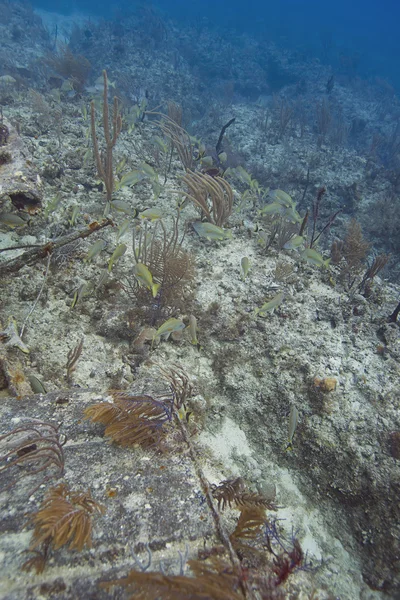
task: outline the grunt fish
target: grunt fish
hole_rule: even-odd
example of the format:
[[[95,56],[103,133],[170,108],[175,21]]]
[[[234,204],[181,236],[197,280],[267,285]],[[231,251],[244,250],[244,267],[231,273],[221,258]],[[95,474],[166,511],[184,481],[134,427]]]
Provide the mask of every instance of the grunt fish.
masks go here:
[[[138,281],[140,285],[142,285],[148,289],[152,292],[153,298],[155,298],[160,287],[160,284],[156,284],[153,282],[153,278],[151,273],[147,266],[139,262],[135,264],[134,271],[135,276]]]
[[[268,312],[272,312],[276,307],[280,305],[283,300],[284,296],[284,292],[280,292],[270,300],[268,302],[264,303],[262,307],[255,310],[255,314],[262,317],[266,317]]]
[[[114,251],[112,255],[108,264],[108,272],[111,272],[114,262],[124,255],[128,247],[124,244],[119,244]]]
[[[231,231],[226,231],[219,227],[211,223],[207,222],[193,222],[193,228],[199,236],[199,237],[203,237],[211,241],[217,241],[225,239],[231,239],[232,235]]]
[[[320,267],[328,268],[331,260],[331,258],[324,260],[321,254],[313,249],[307,248],[301,253],[301,257],[309,263],[314,265]]]
[[[154,339],[164,336],[167,340],[172,333],[183,330],[185,327],[184,323],[179,319],[174,318],[170,318],[159,327],[154,335]]]

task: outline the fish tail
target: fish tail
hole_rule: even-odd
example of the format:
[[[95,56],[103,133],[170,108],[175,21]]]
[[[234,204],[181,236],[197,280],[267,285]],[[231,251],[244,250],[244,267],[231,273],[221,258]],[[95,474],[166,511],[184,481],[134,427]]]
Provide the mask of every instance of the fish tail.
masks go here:
[[[152,287],[152,293],[154,299],[157,295],[158,291],[161,286],[161,284],[153,284]]]

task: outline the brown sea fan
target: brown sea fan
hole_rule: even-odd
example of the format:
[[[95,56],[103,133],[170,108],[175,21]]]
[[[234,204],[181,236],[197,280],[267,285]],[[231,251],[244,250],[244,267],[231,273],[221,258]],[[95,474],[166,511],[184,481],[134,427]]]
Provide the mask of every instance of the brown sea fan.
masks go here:
[[[115,442],[123,446],[131,446],[140,445],[144,447],[149,447],[159,444],[165,434],[165,424],[171,420],[172,405],[170,399],[159,400],[147,395],[136,396],[126,392],[112,391],[114,403],[102,402],[88,407],[85,411],[85,418],[106,425],[105,435],[110,437]]]
[[[106,509],[91,497],[90,491],[84,492],[71,491],[66,484],[61,484],[49,490],[44,499],[38,511],[31,517],[35,527],[30,550],[35,550],[38,546],[51,544],[56,549],[69,544],[69,549],[81,551],[84,546],[91,548],[92,516],[95,512],[103,514]]]
[[[161,598],[165,600],[220,600],[243,600],[244,596],[240,588],[239,576],[235,574],[230,564],[223,560],[215,557],[211,565],[201,561],[189,560],[188,565],[195,576],[191,577],[180,575],[165,575],[159,572],[141,572],[133,570],[128,573],[127,577],[102,583],[100,587],[108,589],[112,586],[123,586],[130,595],[129,598],[140,600],[157,600]]]
[[[0,436],[0,483],[6,489],[10,489],[23,478],[30,478],[34,483],[34,487],[30,491],[30,495],[34,493],[39,487],[50,479],[61,477],[64,471],[64,455],[63,448],[66,438],[60,434],[58,425],[41,421],[36,419],[31,419],[22,423],[9,432]],[[42,478],[38,474],[43,474]]]
[[[236,508],[247,507],[264,507],[270,510],[276,510],[276,507],[273,502],[273,498],[268,498],[259,494],[248,491],[243,479],[239,477],[235,479],[223,480],[218,486],[213,485],[211,489],[213,498],[218,502],[218,508],[224,510],[228,505],[231,509],[232,503]]]

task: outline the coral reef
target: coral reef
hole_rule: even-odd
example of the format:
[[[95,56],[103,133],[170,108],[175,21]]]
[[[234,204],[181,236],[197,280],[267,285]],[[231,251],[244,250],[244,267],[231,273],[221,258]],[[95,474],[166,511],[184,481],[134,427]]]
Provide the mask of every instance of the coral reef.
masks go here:
[[[0,471],[2,591],[14,600],[56,595],[59,599],[120,597],[122,587],[139,597],[177,597],[204,593],[211,598],[394,598],[398,596],[400,409],[398,386],[400,351],[398,229],[399,144],[398,101],[390,86],[361,77],[355,55],[342,55],[336,76],[329,65],[262,39],[236,38],[228,28],[174,21],[146,7],[105,19],[64,18],[65,40],[60,44],[57,28],[45,27],[27,4],[0,2],[0,147],[0,368],[1,462]]]

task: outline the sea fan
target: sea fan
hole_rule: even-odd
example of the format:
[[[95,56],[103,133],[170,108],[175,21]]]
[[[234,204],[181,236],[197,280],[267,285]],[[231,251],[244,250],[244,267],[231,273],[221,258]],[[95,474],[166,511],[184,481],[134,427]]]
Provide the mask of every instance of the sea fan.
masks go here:
[[[244,506],[241,510],[240,516],[235,529],[230,538],[233,544],[238,539],[252,539],[256,538],[261,529],[264,525],[266,520],[265,509],[264,507],[251,506],[249,507]]]
[[[75,492],[70,490],[66,484],[60,484],[49,491],[45,497],[39,511],[32,516],[32,520],[35,525],[30,551],[43,544],[50,544],[56,549],[68,544],[70,550],[75,549],[81,551],[84,546],[91,547],[91,539],[92,525],[91,518],[94,512],[103,514],[106,509],[91,497],[90,491],[84,492]]]
[[[105,435],[111,437],[113,441],[123,446],[130,446],[139,445],[146,447],[158,445],[165,434],[165,424],[172,420],[172,401],[167,400],[162,401],[146,395],[136,396],[121,391],[112,391],[114,403],[104,402],[88,407],[85,411],[85,417],[95,422],[99,422],[106,425]]]
[[[105,508],[94,500],[91,496],[90,491],[84,492],[71,491],[66,484],[61,484],[49,490],[44,499],[38,511],[29,518],[35,526],[29,551],[34,555],[22,565],[22,569],[27,571],[35,569],[38,574],[44,570],[50,548],[58,549],[65,545],[69,545],[69,549],[81,551],[85,547],[91,547],[92,517],[94,513],[104,514]]]
[[[29,491],[32,495],[39,487],[50,479],[61,477],[64,471],[64,457],[63,446],[66,437],[59,434],[59,425],[32,419],[22,423],[9,432],[0,436],[0,480],[3,488],[8,490],[24,477],[34,478],[35,486]],[[43,477],[37,477],[42,472]]]
[[[240,478],[226,480],[222,481],[218,486],[212,486],[212,495],[218,504],[218,508],[224,510],[228,505],[231,509],[233,503],[237,507],[264,507],[270,510],[277,510],[272,500],[256,493],[250,492],[247,491],[243,479],[239,477]]]
[[[158,572],[148,572],[130,571],[127,577],[107,582],[101,583],[100,587],[107,588],[117,585],[125,587],[130,594],[130,598],[137,600],[157,600],[161,598],[165,600],[219,600],[243,600],[244,596],[240,587],[239,577],[233,573],[232,566],[220,559],[214,559],[212,566],[200,561],[190,560],[188,564],[195,577],[189,577],[182,575],[169,576]]]

